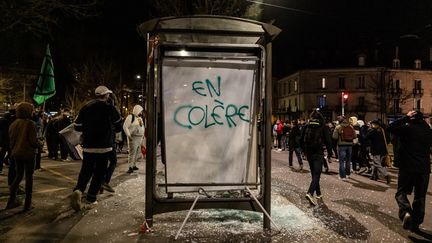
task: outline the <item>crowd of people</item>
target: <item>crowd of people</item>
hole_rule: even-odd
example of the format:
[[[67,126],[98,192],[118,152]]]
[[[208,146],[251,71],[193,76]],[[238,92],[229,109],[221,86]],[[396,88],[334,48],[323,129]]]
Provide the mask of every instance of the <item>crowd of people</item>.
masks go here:
[[[30,103],[22,102],[11,107],[7,113],[0,120],[0,173],[3,173],[3,165],[9,166],[8,175],[8,183],[10,194],[6,209],[16,208],[23,203],[16,197],[20,189],[19,185],[25,174],[25,200],[24,207],[25,211],[32,209],[33,174],[35,170],[41,169],[41,155],[46,147],[47,157],[53,160],[69,161],[71,157],[76,159],[82,159],[81,168],[77,179],[77,183],[71,195],[71,205],[74,210],[79,211],[85,206],[81,201],[82,196],[90,182],[85,198],[88,205],[97,203],[97,195],[105,190],[111,192],[115,191],[109,184],[117,163],[117,157],[118,147],[123,145],[125,139],[128,145],[128,159],[129,169],[126,173],[131,173],[139,169],[136,165],[137,161],[143,156],[141,147],[145,146],[143,111],[143,106],[135,105],[132,112],[123,119],[115,105],[111,90],[104,86],[98,86],[95,90],[95,98],[84,105],[74,119],[68,109],[64,109],[55,116],[48,116],[43,112],[36,109]],[[81,132],[81,140],[82,158],[75,158],[78,154],[77,149],[68,142],[68,137],[61,131],[71,126],[75,132]]]
[[[410,111],[404,116],[387,125],[377,118],[366,123],[354,116],[350,117],[339,116],[335,122],[326,122],[320,111],[316,110],[311,113],[307,122],[303,119],[283,122],[278,119],[272,127],[274,138],[274,147],[277,152],[288,150],[288,165],[293,168],[293,152],[295,152],[300,170],[302,170],[305,158],[309,164],[311,175],[311,182],[305,197],[311,205],[316,206],[322,197],[320,185],[320,177],[324,166],[325,172],[329,172],[328,163],[331,163],[333,158],[339,163],[339,178],[343,181],[348,180],[352,173],[368,176],[372,180],[384,179],[387,184],[392,183],[387,167],[398,168],[397,190],[395,198],[399,208],[399,215],[404,229],[419,231],[419,225],[423,222],[425,213],[425,202],[431,168],[431,159],[430,161],[432,128],[422,113],[418,111]],[[389,143],[393,144],[393,161],[390,160],[390,154],[388,150]],[[414,199],[411,204],[407,196],[414,191]]]

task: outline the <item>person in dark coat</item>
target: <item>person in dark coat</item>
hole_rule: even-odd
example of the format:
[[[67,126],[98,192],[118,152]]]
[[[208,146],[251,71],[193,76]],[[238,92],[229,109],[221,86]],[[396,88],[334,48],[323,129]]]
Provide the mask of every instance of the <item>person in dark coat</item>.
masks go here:
[[[371,128],[367,134],[365,138],[366,142],[370,145],[370,152],[373,164],[371,179],[374,180],[378,180],[380,174],[386,179],[386,184],[390,184],[391,180],[388,172],[386,168],[382,166],[384,160],[387,154],[387,149],[386,138],[384,140],[385,132],[380,121],[376,119],[371,121]]]
[[[289,167],[293,167],[293,153],[295,153],[299,164],[299,169],[302,170],[303,168],[303,163],[301,153],[300,143],[301,133],[299,125],[297,120],[293,120],[292,123],[292,127],[290,133],[289,131],[288,144],[289,152],[288,157]]]
[[[75,121],[75,129],[82,132],[83,160],[77,183],[70,198],[71,207],[76,211],[80,211],[83,208],[81,200],[82,193],[84,193],[91,178],[90,185],[87,192],[86,197],[87,202],[91,204],[96,203],[97,195],[104,180],[108,165],[109,157],[113,148],[114,138],[114,133],[121,131],[121,116],[114,106],[107,102],[112,91],[104,86],[98,86],[95,90],[96,99],[90,101],[82,107]]]
[[[9,134],[8,130],[10,125],[14,121],[16,117],[15,112],[15,108],[13,105],[9,110],[4,116],[4,117],[0,119],[0,175],[3,169],[3,164],[10,164],[10,158],[9,160],[10,155],[9,138]],[[14,172],[10,172],[8,173],[13,173],[11,180],[12,179],[13,180],[15,176]],[[8,181],[10,181],[9,185],[10,185],[12,181],[10,180]]]
[[[308,200],[310,204],[316,206],[317,204],[316,200],[317,199],[321,199],[322,197],[320,186],[320,177],[324,161],[325,162],[323,145],[325,145],[326,149],[328,153],[327,155],[330,160],[331,156],[331,139],[328,128],[325,124],[324,118],[319,111],[316,110],[311,113],[309,122],[305,125],[301,132],[300,144],[303,151],[306,155],[310,168],[312,179],[308,190],[305,197]],[[316,199],[313,197],[316,192]]]
[[[397,191],[395,197],[399,207],[399,217],[403,222],[403,228],[415,231],[419,230],[419,225],[423,223],[425,212],[426,197],[431,169],[430,152],[432,132],[429,126],[424,120],[422,112],[410,111],[407,115],[395,121],[388,126],[388,131],[397,136],[398,136],[400,144],[399,149],[399,162],[398,185]],[[414,190],[414,200],[412,204],[409,201],[407,195],[411,194]]]

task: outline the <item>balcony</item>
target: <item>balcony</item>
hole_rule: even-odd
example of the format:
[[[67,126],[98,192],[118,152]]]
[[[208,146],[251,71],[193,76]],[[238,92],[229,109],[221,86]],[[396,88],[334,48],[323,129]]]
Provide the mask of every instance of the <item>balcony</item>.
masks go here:
[[[402,94],[402,89],[400,88],[390,88],[387,90],[388,94],[390,94],[392,96],[398,96]]]
[[[414,88],[413,91],[413,95],[416,96],[422,96],[424,93],[424,89],[422,88]]]

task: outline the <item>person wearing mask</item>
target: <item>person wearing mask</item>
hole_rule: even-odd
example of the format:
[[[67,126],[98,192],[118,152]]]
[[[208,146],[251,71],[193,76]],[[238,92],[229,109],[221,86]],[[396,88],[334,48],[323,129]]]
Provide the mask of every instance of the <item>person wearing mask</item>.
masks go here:
[[[399,149],[399,166],[397,190],[395,197],[397,203],[399,207],[399,217],[403,224],[403,228],[410,230],[415,232],[419,230],[419,226],[423,223],[425,214],[426,197],[431,169],[430,148],[432,145],[432,131],[429,126],[424,120],[423,113],[416,111],[409,111],[405,116],[395,121],[388,126],[388,131],[394,135],[398,136],[400,144]],[[414,191],[414,199],[412,205],[409,201],[407,195],[411,194]]]
[[[105,86],[98,86],[95,90],[96,98],[90,101],[82,107],[75,121],[75,129],[82,132],[82,139],[83,157],[82,164],[77,183],[71,196],[71,207],[76,211],[80,211],[83,207],[81,201],[82,194],[86,189],[88,182],[91,180],[90,186],[87,192],[86,199],[89,204],[97,204],[97,194],[100,190],[107,169],[110,152],[113,150],[113,133],[121,131],[121,117],[116,108],[107,102],[112,91]]]
[[[383,161],[384,161],[387,154],[387,147],[386,140],[385,135],[386,136],[384,129],[382,127],[381,122],[377,119],[371,121],[371,128],[367,134],[365,139],[370,147],[370,152],[373,164],[371,179],[377,181],[380,175],[386,179],[386,184],[390,184],[391,180],[388,172],[386,168],[382,166]]]
[[[327,154],[328,158],[331,158],[331,140],[328,128],[325,124],[324,118],[319,111],[316,110],[311,113],[309,122],[306,124],[302,130],[300,141],[302,149],[306,155],[310,168],[312,179],[308,190],[305,197],[311,205],[316,206],[317,204],[316,200],[317,199],[322,199],[322,193],[320,187],[320,177],[322,170],[324,159],[325,161],[323,145],[325,145],[326,149],[329,153]],[[314,198],[314,193],[316,193],[316,198]]]
[[[24,211],[30,210],[32,206],[31,202],[32,200],[33,175],[35,164],[35,160],[38,148],[41,146],[37,137],[36,130],[36,125],[32,119],[33,107],[30,103],[22,102],[16,108],[16,120],[10,125],[9,130],[10,146],[11,156],[15,162],[16,175],[10,187],[10,192],[9,199],[7,203],[6,209],[11,209],[21,205],[16,198],[20,183],[25,175],[25,198]]]
[[[143,145],[144,131],[145,133],[144,123],[141,117],[143,109],[141,105],[135,105],[133,109],[132,114],[128,115],[125,120],[123,125],[123,129],[127,137],[128,145],[128,162],[129,168],[127,173],[131,173],[135,170],[140,169],[136,165],[137,161],[140,157],[141,151],[141,146]]]

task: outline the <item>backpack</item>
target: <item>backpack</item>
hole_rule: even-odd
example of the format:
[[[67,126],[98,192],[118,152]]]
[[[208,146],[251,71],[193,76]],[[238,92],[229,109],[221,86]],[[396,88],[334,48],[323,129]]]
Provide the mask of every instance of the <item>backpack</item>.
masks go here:
[[[347,142],[353,142],[353,141],[355,137],[355,132],[354,128],[350,125],[349,125],[345,127],[342,127],[341,134],[341,140]]]
[[[304,148],[308,150],[312,150],[317,151],[322,149],[323,143],[323,129],[322,125],[313,123],[312,124],[310,123],[305,127],[304,136],[303,140]]]

